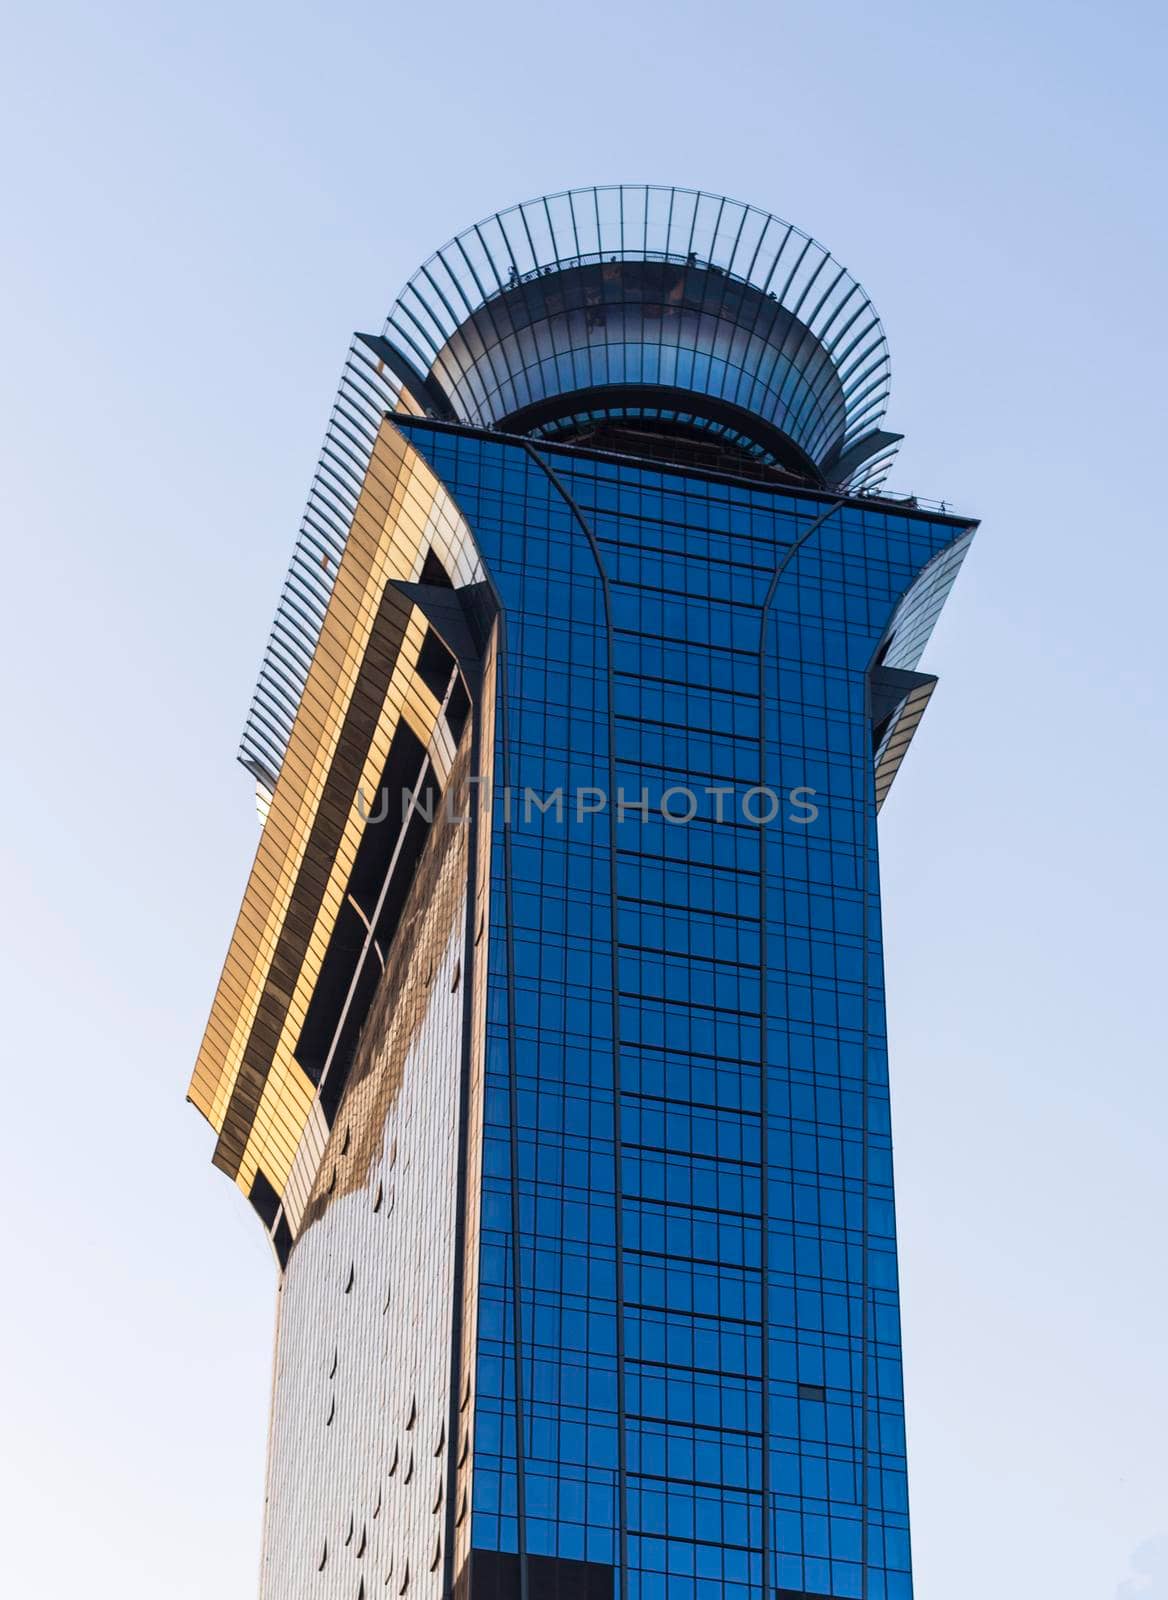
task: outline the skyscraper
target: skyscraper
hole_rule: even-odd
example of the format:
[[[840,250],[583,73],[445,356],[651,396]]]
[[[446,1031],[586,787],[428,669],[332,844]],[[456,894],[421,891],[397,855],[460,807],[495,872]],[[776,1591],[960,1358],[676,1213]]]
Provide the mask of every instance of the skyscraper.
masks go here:
[[[240,752],[256,781],[264,829],[189,1093],[218,1134],[214,1160],[251,1199],[279,1259],[279,1308],[262,1575],[263,1600],[457,1596],[461,1600],[756,1600],[817,1595],[906,1600],[911,1590],[875,818],[934,685],[916,666],[975,524],[880,489],[899,436],[883,429],[890,366],[879,321],[861,287],[813,240],[757,209],[694,191],[626,186],[573,191],[517,206],[469,229],[429,259],[400,294],[381,334],[354,338]]]

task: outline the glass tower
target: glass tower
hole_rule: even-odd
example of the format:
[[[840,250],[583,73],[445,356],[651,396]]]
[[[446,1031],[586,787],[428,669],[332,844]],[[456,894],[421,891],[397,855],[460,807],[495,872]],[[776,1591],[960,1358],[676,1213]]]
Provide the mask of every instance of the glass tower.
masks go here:
[[[354,339],[243,739],[241,758],[256,779],[263,831],[189,1094],[218,1134],[214,1160],[252,1200],[279,1260],[279,1312],[261,1584],[263,1599],[592,1600],[909,1600],[911,1587],[875,818],[935,683],[916,666],[975,524],[880,487],[899,436],[882,429],[889,361],[878,319],[857,283],[814,241],[759,210],[694,191],[624,186],[547,196],[477,224],[427,261],[396,301],[383,332]]]

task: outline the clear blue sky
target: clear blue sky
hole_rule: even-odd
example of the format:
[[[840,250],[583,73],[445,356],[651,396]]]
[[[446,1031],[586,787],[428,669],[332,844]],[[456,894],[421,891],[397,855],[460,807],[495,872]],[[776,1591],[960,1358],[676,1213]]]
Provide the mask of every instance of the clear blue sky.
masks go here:
[[[953,502],[985,523],[926,659],[942,683],[882,820],[915,1548],[920,1600],[1165,1600],[1168,1595],[1168,1178],[1165,1024],[1165,497],[1160,482],[1165,390],[1164,23],[1153,4],[1014,3],[622,4],[144,5],[25,5],[8,20],[0,73],[0,489],[4,534],[4,1108],[0,1131],[8,1205],[1,1487],[6,1592],[104,1600],[251,1600],[256,1588],[275,1272],[244,1200],[210,1165],[211,1134],[182,1098],[257,836],[251,794],[233,751],[351,330],[376,328],[402,280],[433,247],[481,214],[547,189],[626,178],[707,187],[759,203],[814,233],[859,276],[883,315],[894,355],[891,423],[907,433],[894,485]]]

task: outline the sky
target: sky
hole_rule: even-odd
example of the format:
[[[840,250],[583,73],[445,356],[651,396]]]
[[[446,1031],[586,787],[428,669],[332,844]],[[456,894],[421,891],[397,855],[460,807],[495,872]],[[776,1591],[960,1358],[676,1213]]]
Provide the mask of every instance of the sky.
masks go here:
[[[251,1600],[256,1591],[274,1308],[275,1269],[254,1214],[211,1163],[212,1134],[183,1097],[258,835],[249,782],[233,755],[351,331],[377,330],[402,281],[444,239],[494,209],[550,190],[616,180],[701,186],[758,204],[810,231],[861,279],[882,315],[894,360],[889,424],[907,434],[891,486],[946,500],[984,523],[923,662],[941,683],[881,819],[915,1567],[919,1600],[1168,1600],[1168,1092],[1165,1068],[1165,515],[1158,470],[1164,423],[1164,12],[1140,3],[778,3],[402,4],[47,4],[10,13],[0,63],[0,510],[5,550],[2,1003],[5,1089],[0,1154],[8,1187],[0,1483],[7,1592],[100,1600]]]

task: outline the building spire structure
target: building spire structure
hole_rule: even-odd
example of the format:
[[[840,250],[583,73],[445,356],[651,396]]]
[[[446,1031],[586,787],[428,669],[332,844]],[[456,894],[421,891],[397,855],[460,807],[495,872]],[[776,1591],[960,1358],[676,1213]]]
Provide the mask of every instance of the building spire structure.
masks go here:
[[[262,1579],[263,1600],[403,1595],[439,1600],[809,1600],[911,1596],[875,820],[934,687],[918,662],[976,525],[882,490],[899,435],[886,431],[888,348],[867,296],[819,244],[762,210],[691,190],[625,185],[566,191],[502,211],[454,238],[413,275],[379,333],[354,337],[240,750],[262,793],[263,832],[189,1092],[217,1134],[214,1161],[252,1201],[279,1262],[280,1307]]]

